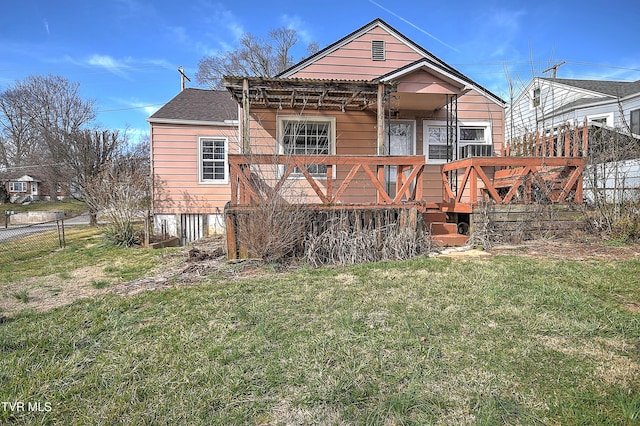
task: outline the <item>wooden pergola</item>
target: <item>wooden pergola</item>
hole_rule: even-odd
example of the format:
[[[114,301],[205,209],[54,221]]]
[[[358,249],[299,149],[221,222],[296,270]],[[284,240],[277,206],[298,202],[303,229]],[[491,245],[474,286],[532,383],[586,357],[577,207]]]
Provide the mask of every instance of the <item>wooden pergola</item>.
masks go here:
[[[244,152],[250,152],[250,113],[252,108],[311,110],[356,111],[375,110],[377,118],[377,145],[382,153],[384,149],[385,125],[384,107],[386,94],[393,89],[394,84],[362,80],[353,80],[282,78],[248,77],[224,76],[223,81],[224,85],[241,107],[241,124],[242,146]]]

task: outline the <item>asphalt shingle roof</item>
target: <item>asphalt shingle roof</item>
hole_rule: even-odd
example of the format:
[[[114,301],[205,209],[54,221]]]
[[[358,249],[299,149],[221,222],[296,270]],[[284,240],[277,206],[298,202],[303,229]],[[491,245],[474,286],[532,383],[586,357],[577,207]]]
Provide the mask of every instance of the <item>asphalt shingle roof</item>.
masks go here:
[[[187,88],[182,91],[156,112],[148,118],[152,121],[171,120],[200,121],[211,122],[223,122],[226,120],[237,120],[238,116],[238,105],[231,97],[230,93],[225,90],[213,90],[203,89]]]
[[[604,94],[610,96],[623,98],[636,93],[640,93],[640,80],[632,82],[616,81],[590,80],[567,79],[553,78],[544,78],[546,80],[579,88]]]

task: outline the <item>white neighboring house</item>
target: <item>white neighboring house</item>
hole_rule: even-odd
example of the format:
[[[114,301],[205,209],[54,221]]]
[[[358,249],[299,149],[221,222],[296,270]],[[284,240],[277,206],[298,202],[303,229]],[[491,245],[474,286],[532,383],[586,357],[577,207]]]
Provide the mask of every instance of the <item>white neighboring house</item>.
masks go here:
[[[527,133],[551,129],[561,124],[580,124],[584,122],[598,123],[610,127],[623,129],[628,127],[636,135],[640,135],[640,80],[632,82],[616,81],[568,79],[535,77],[506,110],[505,118],[506,138],[513,139]]]
[[[636,143],[640,145],[640,80],[631,82],[616,81],[566,79],[535,77],[506,110],[505,119],[505,137],[508,141],[518,139],[524,135],[539,132],[552,131],[561,125],[581,126],[585,122],[594,128],[603,127],[628,137],[630,132]],[[637,198],[640,190],[640,160],[636,154],[635,158],[627,156],[617,161],[591,165],[585,169],[584,190],[585,200],[594,201],[597,192],[610,202],[630,201]]]

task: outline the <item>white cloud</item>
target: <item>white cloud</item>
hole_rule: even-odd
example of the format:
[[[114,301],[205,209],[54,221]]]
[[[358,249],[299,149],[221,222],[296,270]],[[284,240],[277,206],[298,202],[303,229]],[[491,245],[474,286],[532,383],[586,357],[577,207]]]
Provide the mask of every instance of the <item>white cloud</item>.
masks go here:
[[[302,19],[297,16],[292,16],[287,14],[283,14],[280,19],[283,25],[288,29],[292,29],[296,31],[301,40],[304,44],[308,44],[314,41],[310,33]]]
[[[491,26],[497,27],[504,31],[509,31],[511,34],[519,31],[521,26],[520,24],[521,18],[525,16],[526,12],[522,10],[516,11],[512,11],[501,9],[495,10],[489,13],[489,22]]]
[[[120,76],[126,76],[126,72],[132,68],[127,64],[117,60],[108,55],[104,55],[94,54],[85,61],[89,65],[106,69],[108,71]]]

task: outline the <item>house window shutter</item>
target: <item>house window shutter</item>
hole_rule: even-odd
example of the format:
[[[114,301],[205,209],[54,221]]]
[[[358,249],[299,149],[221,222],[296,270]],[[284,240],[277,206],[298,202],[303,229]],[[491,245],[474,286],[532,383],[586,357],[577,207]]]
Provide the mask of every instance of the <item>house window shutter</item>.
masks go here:
[[[385,44],[384,40],[371,40],[371,54],[372,60],[377,61],[383,61],[386,59]]]
[[[631,132],[635,134],[640,134],[640,109],[637,109],[630,112],[630,122]]]

